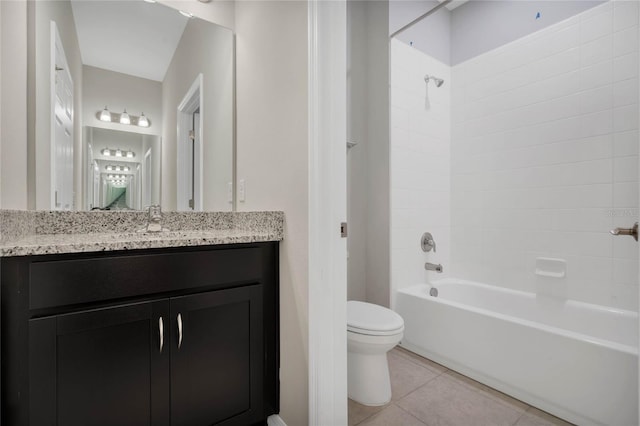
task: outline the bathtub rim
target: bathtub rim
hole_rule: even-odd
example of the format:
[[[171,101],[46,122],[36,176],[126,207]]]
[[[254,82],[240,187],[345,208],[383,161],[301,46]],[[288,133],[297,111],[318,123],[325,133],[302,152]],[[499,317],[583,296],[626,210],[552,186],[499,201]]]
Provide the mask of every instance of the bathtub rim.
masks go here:
[[[441,280],[436,280],[430,283],[423,283],[415,284],[405,288],[396,290],[397,293],[402,293],[409,296],[418,297],[432,303],[438,303],[484,315],[520,325],[537,329],[549,333],[557,334],[568,338],[587,342],[595,345],[638,357],[639,353],[639,347],[599,338],[582,333],[551,326],[537,322],[476,307],[438,297],[429,296],[428,289],[432,286],[438,288],[438,284],[459,283],[486,288],[532,299],[536,298],[537,294],[522,291],[509,289],[455,278],[446,278]],[[594,309],[629,318],[638,318],[638,313],[630,311],[571,300],[566,301],[575,306]],[[417,291],[425,289],[428,291]]]

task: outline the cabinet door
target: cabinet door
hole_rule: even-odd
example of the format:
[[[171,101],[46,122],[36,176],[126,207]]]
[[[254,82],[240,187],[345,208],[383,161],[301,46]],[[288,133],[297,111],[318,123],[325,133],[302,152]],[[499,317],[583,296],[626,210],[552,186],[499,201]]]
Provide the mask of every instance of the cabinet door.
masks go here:
[[[168,300],[160,302],[133,304],[37,319],[29,320],[30,346],[30,425],[86,426],[147,425],[168,425],[169,386],[168,375],[170,359],[168,344]]]
[[[262,414],[263,358],[262,311],[262,286],[254,285],[205,293],[171,299],[172,335],[171,364],[171,424],[183,426],[203,426],[216,424],[235,425],[247,425],[260,421]]]

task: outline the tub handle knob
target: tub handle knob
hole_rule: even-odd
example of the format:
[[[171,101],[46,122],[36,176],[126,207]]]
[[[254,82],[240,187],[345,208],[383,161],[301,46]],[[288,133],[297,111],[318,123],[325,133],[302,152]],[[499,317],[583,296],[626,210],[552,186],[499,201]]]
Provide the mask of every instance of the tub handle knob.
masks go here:
[[[610,231],[611,234],[616,236],[623,235],[627,235],[632,236],[637,242],[638,240],[638,222],[636,222],[632,228],[616,228]]]
[[[422,235],[421,240],[421,245],[422,249],[424,252],[428,252],[432,250],[436,253],[436,244],[431,233],[427,232],[426,232]]]

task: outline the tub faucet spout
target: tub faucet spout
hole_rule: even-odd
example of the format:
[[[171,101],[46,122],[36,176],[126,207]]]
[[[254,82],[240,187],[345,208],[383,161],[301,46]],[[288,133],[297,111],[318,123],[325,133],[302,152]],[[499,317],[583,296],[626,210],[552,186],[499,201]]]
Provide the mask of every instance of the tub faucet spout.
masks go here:
[[[429,271],[434,271],[437,273],[441,273],[443,272],[443,268],[441,264],[435,264],[427,262],[425,264],[425,269]]]

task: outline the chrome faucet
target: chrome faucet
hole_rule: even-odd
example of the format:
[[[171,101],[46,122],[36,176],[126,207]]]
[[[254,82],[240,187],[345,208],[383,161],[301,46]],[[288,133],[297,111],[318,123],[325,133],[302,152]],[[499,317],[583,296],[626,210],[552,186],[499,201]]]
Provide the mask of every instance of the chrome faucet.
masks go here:
[[[428,271],[434,271],[437,273],[441,273],[443,272],[443,268],[441,264],[435,264],[427,262],[425,264],[425,269]]]
[[[162,213],[160,205],[151,205],[148,209],[148,216],[146,232],[160,232],[163,230],[162,225]]]

